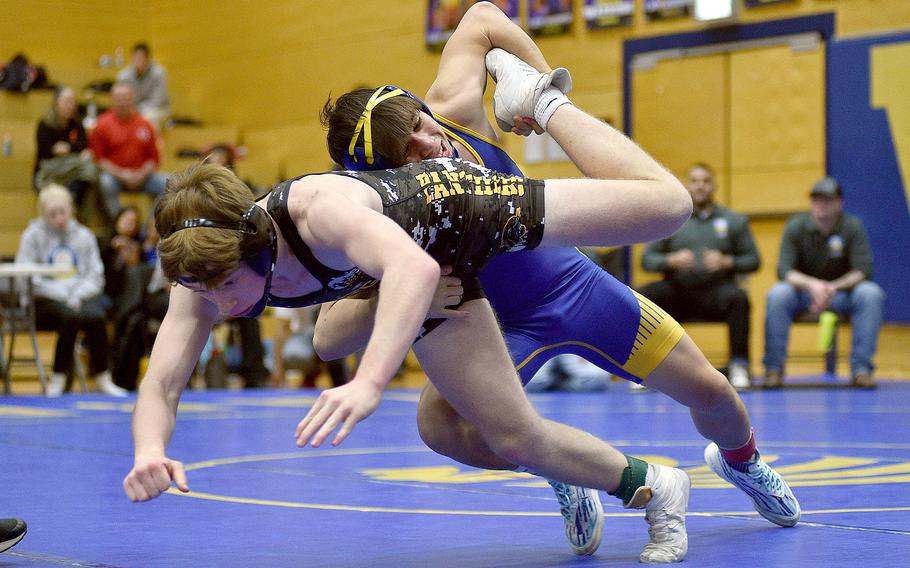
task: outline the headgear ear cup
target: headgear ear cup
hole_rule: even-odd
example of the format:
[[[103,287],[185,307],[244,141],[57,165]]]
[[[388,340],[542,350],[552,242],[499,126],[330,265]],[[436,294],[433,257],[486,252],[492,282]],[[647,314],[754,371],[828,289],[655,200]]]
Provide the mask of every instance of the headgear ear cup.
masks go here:
[[[372,139],[372,111],[379,103],[396,96],[405,96],[419,103],[422,111],[432,116],[432,112],[423,101],[408,91],[392,85],[385,85],[377,89],[368,101],[358,121],[348,148],[348,153],[344,158],[343,168],[358,171],[394,168],[393,164],[374,149]]]

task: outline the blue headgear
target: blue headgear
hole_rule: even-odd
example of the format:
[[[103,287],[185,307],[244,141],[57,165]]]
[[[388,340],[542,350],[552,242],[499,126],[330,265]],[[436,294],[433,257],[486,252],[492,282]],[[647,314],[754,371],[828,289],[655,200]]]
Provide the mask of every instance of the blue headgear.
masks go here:
[[[241,232],[240,250],[241,260],[257,273],[265,277],[264,295],[241,317],[257,317],[265,310],[270,292],[272,276],[277,258],[277,238],[269,216],[254,203],[239,221],[224,221],[201,218],[186,219],[175,224],[162,238],[166,238],[181,230],[200,227],[232,230]],[[182,276],[178,278],[178,283],[189,284],[195,283],[196,279]],[[217,273],[207,275],[206,279],[214,277]]]
[[[344,169],[359,171],[394,168],[395,167],[390,161],[374,150],[372,138],[371,113],[378,104],[390,98],[397,96],[405,96],[418,102],[422,111],[432,116],[432,112],[423,101],[408,91],[392,85],[386,85],[377,89],[369,99],[356,125],[343,165]]]

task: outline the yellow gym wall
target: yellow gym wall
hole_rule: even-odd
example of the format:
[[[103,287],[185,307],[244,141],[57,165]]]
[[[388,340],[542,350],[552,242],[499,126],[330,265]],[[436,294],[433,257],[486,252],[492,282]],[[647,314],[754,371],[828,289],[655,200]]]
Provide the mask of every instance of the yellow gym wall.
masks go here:
[[[52,82],[81,87],[93,80],[113,76],[116,70],[97,68],[99,57],[103,54],[115,55],[116,47],[124,48],[124,57],[128,61],[130,47],[138,41],[149,40],[148,0],[117,1],[91,0],[68,1],[62,0],[3,0],[0,4],[0,60],[5,63],[21,50],[31,62],[45,66]]]
[[[113,71],[95,67],[99,56],[144,39],[151,44],[154,55],[168,70],[174,111],[213,124],[230,124],[252,139],[255,149],[275,162],[275,175],[297,172],[289,167],[321,169],[328,165],[316,115],[327,96],[363,84],[394,82],[423,94],[434,76],[439,57],[423,48],[427,0],[309,0],[273,1],[225,0],[216,1],[152,0],[125,1],[5,0],[0,3],[0,58],[7,60],[20,49],[34,61],[46,65],[52,80],[77,85],[113,75]],[[622,126],[621,70],[622,42],[625,38],[666,34],[699,29],[700,25],[687,18],[646,23],[639,0],[633,27],[589,32],[581,21],[582,0],[572,0],[576,10],[575,24],[570,34],[538,40],[549,62],[571,68],[577,86],[572,97],[579,105]],[[842,37],[910,28],[910,3],[903,0],[798,0],[742,11],[743,23],[832,11],[837,13],[837,34]],[[556,163],[529,166],[531,176],[571,174],[570,166]],[[521,148],[514,140],[506,143],[512,151]]]

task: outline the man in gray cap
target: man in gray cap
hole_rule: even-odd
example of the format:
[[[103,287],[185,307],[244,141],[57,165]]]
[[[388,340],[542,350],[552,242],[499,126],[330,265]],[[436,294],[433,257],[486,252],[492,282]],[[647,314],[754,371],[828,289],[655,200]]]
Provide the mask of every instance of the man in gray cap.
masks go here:
[[[875,388],[873,361],[882,320],[882,308],[885,295],[881,288],[872,281],[872,253],[867,234],[862,223],[857,217],[843,212],[843,191],[837,180],[827,176],[815,183],[810,194],[810,211],[792,216],[786,224],[781,244],[778,267],[779,282],[770,290],[767,300],[765,328],[765,388],[776,388],[782,386],[790,326],[795,316],[804,312],[818,314],[827,310],[850,316],[852,325],[851,372],[854,385],[863,388]]]

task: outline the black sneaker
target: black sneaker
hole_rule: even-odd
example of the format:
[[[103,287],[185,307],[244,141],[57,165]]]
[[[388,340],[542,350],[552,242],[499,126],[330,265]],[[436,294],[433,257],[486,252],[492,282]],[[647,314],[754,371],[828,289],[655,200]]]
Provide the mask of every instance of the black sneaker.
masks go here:
[[[17,544],[25,535],[27,531],[27,525],[22,519],[9,518],[5,519],[0,519],[0,554]]]

